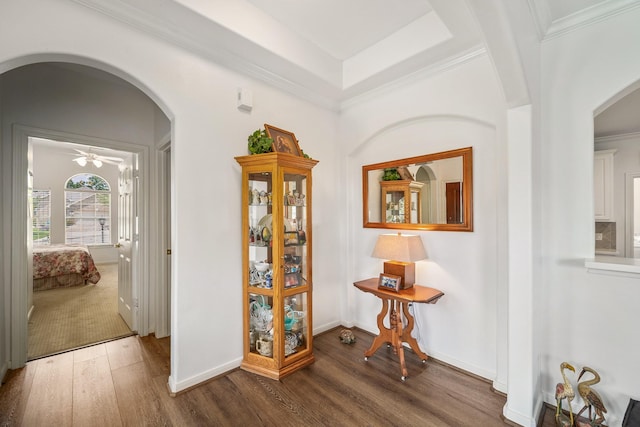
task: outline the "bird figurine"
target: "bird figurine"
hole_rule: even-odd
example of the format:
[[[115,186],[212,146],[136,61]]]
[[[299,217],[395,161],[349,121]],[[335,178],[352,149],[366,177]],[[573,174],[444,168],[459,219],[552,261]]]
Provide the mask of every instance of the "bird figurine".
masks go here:
[[[595,377],[577,384],[578,392],[584,401],[584,405],[578,414],[576,418],[578,418],[587,408],[589,413],[589,421],[592,426],[599,426],[603,423],[605,419],[603,414],[607,412],[607,411],[599,394],[591,388],[591,386],[600,382],[600,376],[596,371],[589,367],[584,367],[578,377],[578,382],[587,371]],[[591,410],[593,406],[596,418],[592,418]]]
[[[575,368],[570,364],[564,361],[560,366],[561,374],[563,378],[563,382],[557,384],[556,387],[555,395],[557,406],[555,417],[557,426],[560,427],[567,425],[566,415],[562,414],[562,400],[567,398],[569,410],[569,426],[573,426],[573,416],[571,402],[575,398],[575,393],[565,373],[565,368],[575,373]]]

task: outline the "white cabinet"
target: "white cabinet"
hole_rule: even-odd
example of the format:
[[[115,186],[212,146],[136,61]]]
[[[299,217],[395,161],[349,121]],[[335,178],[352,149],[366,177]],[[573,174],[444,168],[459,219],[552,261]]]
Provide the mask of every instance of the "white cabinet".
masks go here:
[[[594,152],[594,209],[596,221],[614,221],[614,215],[613,210],[614,204],[614,192],[613,183],[614,175],[613,171],[614,165],[614,155],[617,150],[604,150]]]

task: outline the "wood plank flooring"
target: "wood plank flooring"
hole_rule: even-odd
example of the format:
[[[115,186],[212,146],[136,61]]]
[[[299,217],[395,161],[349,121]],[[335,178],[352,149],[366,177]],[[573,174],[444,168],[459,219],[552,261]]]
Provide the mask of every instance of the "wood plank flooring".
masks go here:
[[[381,348],[365,362],[362,354],[372,343],[372,335],[354,329],[358,341],[352,345],[342,344],[338,338],[339,329],[314,337],[316,363],[277,382],[238,369],[173,397],[169,396],[166,385],[169,372],[169,340],[134,336],[30,362],[24,368],[10,372],[0,390],[0,426],[248,426],[505,426],[500,414],[507,398],[492,391],[489,383],[432,360],[424,364],[410,351],[406,352],[408,379],[402,383],[397,357],[390,348]]]

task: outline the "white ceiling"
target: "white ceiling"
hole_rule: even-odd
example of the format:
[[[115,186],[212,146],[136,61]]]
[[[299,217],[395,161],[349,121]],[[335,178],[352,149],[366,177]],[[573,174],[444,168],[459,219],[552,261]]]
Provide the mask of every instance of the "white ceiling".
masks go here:
[[[125,159],[131,159],[131,153],[123,151],[111,149],[109,148],[75,143],[58,140],[54,140],[36,137],[30,137],[29,142],[35,147],[47,150],[61,151],[69,155],[69,164],[70,166],[73,159],[80,156],[82,151],[92,153],[98,156],[104,156]]]
[[[337,109],[347,100],[421,71],[440,70],[485,52],[484,36],[473,13],[493,13],[484,0],[163,0],[73,0],[155,35],[190,49],[223,65],[262,80],[316,103]],[[640,0],[527,0],[540,40],[554,37],[581,26],[587,25],[640,4]],[[495,0],[507,3],[514,0]]]
[[[260,9],[304,39],[308,40],[338,60],[345,60],[399,31],[404,27],[433,10],[427,0],[347,0],[302,1],[296,0],[247,0],[254,6]],[[392,14],[389,8],[393,5]]]
[[[594,120],[594,133],[596,138],[636,133],[640,133],[640,88],[621,98],[598,114]]]

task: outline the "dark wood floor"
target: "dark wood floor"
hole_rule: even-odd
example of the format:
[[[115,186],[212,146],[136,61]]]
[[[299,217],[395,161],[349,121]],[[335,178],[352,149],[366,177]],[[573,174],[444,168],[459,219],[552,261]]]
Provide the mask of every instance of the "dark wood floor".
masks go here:
[[[424,364],[411,351],[407,352],[408,379],[402,383],[397,358],[390,349],[382,348],[365,363],[363,353],[373,341],[369,334],[356,330],[357,342],[352,345],[341,344],[337,329],[314,338],[316,363],[279,381],[270,380],[241,370],[234,371],[173,397],[169,396],[166,383],[169,373],[169,340],[135,336],[30,362],[25,368],[9,372],[0,390],[0,426],[116,426],[120,425],[145,426],[498,426],[505,426],[500,416],[507,398],[492,391],[489,383],[432,360]]]

